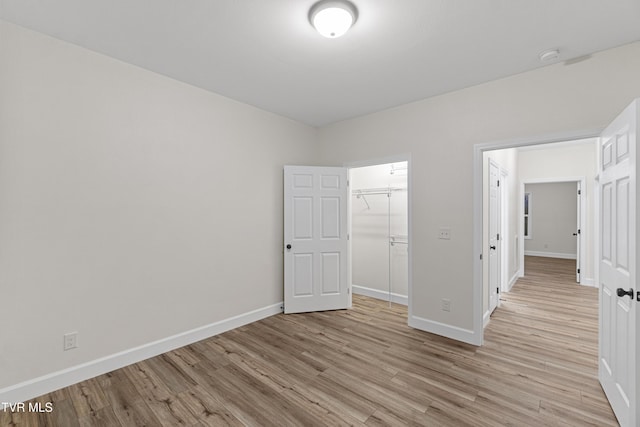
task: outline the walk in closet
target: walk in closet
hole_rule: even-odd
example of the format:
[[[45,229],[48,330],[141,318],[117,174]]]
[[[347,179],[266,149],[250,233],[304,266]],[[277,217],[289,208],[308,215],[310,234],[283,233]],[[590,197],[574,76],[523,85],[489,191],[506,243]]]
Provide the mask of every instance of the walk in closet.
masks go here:
[[[367,295],[373,297],[407,305],[408,285],[408,205],[407,182],[407,162],[402,162],[356,168],[351,168],[352,210],[351,226],[352,232],[352,280],[354,293]]]

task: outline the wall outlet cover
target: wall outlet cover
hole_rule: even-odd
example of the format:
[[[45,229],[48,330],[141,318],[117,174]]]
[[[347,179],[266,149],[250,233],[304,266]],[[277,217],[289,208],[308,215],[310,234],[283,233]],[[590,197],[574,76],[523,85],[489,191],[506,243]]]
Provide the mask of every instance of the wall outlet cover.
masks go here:
[[[64,334],[63,339],[63,350],[65,351],[77,348],[77,332],[72,332],[70,333]]]
[[[451,229],[447,227],[441,227],[439,230],[438,237],[439,239],[450,240],[451,236]]]

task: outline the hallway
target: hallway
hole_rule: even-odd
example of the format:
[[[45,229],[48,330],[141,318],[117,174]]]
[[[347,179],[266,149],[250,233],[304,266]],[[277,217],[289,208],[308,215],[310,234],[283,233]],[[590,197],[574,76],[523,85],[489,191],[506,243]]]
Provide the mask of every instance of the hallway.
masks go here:
[[[525,257],[525,276],[519,279],[510,292],[501,294],[501,306],[495,311],[485,332],[485,344],[477,353],[490,353],[503,363],[494,365],[497,374],[504,378],[517,375],[525,378],[527,394],[540,392],[539,413],[572,425],[618,425],[597,379],[598,335],[598,288],[581,286],[575,282],[575,260],[538,257]],[[511,390],[502,390],[505,396],[511,396],[514,405],[520,404],[524,397],[517,396],[523,390],[520,386]]]

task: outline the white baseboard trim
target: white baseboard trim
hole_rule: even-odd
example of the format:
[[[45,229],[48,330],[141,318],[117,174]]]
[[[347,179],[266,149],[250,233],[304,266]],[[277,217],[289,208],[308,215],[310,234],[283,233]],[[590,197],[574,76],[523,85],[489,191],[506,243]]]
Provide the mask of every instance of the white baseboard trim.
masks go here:
[[[483,328],[487,328],[485,327],[489,324],[491,312],[490,311],[486,311],[483,316]]]
[[[352,287],[353,293],[366,296],[373,298],[382,300],[389,301],[389,293],[387,292],[353,284]],[[403,305],[408,305],[408,296],[394,293],[391,293],[391,302]]]
[[[545,252],[539,251],[525,251],[525,256],[547,257],[550,258],[573,259],[574,261],[576,258],[576,254],[564,253]]]
[[[423,331],[435,334],[459,341],[474,345],[479,345],[481,341],[482,337],[476,337],[474,331],[422,318],[415,316],[410,316],[408,320],[409,326]]]
[[[580,284],[584,286],[594,287],[598,287],[596,284],[595,279],[593,278],[582,278]]]
[[[514,285],[521,276],[520,277],[519,271],[516,271],[509,281],[507,287],[507,292],[511,291]]]
[[[282,312],[283,302],[268,306],[162,339],[114,354],[23,382],[15,385],[0,389],[0,402],[9,402],[13,403],[22,402],[94,377],[196,342],[271,316]]]

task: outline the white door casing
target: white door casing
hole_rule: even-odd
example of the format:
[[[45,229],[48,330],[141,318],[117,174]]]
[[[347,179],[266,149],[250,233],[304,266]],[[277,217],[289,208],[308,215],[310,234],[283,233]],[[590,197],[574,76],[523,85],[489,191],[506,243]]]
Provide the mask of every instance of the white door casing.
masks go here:
[[[489,258],[489,312],[492,313],[498,305],[499,301],[500,273],[500,242],[499,238],[500,228],[500,196],[499,181],[500,173],[498,165],[489,158],[489,228],[488,232],[489,238],[489,246],[488,250]]]
[[[636,174],[639,102],[637,99],[619,115],[602,133],[599,144],[599,198],[600,202],[599,239],[599,313],[600,317],[599,338],[599,378],[606,395],[621,426],[637,426],[640,421],[638,414],[638,387],[640,380],[636,367],[638,352],[637,344],[638,320],[636,294],[632,291],[630,297],[617,292],[627,292],[632,288],[636,291],[636,276],[637,259]]]
[[[284,313],[291,313],[343,309],[348,308],[350,303],[348,277],[347,205],[348,197],[347,169],[336,167],[284,166]]]

